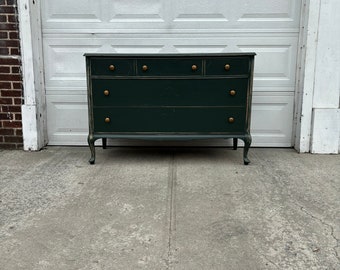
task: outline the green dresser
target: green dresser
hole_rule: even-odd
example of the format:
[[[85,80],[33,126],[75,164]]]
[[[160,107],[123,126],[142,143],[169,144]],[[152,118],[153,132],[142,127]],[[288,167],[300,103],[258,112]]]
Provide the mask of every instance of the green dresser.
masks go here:
[[[102,139],[104,148],[106,148],[106,138],[142,139],[147,140],[182,140],[228,138],[233,138],[234,149],[237,149],[237,139],[243,140],[245,144],[243,158],[246,165],[250,162],[247,156],[251,142],[250,127],[251,104],[254,60],[255,53],[239,53],[235,54],[159,54],[153,55],[85,54],[87,71],[89,122],[89,130],[88,141],[91,151],[90,163],[95,164],[95,148],[94,144],[97,139]]]

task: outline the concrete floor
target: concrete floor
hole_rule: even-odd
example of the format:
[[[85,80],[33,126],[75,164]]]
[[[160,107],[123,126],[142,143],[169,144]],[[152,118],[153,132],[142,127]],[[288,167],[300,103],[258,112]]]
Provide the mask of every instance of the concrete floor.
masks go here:
[[[88,147],[49,147],[41,152],[0,151],[0,270],[21,269],[179,269],[340,269],[340,156],[300,154],[291,149],[266,149],[252,148],[249,153],[252,164],[244,166],[242,160],[242,149],[235,150],[219,148],[121,148],[97,149],[96,165],[88,165],[89,153]]]

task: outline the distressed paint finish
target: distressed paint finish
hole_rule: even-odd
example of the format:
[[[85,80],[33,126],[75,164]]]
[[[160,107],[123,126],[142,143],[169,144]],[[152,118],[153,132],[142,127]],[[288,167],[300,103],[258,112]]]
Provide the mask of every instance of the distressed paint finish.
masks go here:
[[[47,143],[47,139],[45,123],[46,113],[45,104],[42,56],[41,31],[40,12],[40,1],[18,0],[18,5],[19,15],[22,56],[23,81],[24,93],[24,99],[22,107],[22,117],[24,150],[34,151],[39,150]]]

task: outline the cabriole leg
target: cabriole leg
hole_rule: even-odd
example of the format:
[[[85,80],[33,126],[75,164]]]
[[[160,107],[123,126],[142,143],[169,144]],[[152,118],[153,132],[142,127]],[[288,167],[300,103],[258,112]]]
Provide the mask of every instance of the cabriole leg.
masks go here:
[[[243,140],[245,144],[244,149],[243,155],[244,165],[248,165],[250,162],[250,160],[248,158],[248,153],[252,140],[250,133],[249,135],[246,135]]]
[[[91,157],[89,161],[90,164],[94,164],[95,162],[95,147],[94,142],[95,144],[95,139],[91,136],[89,134],[88,138],[88,142],[90,149],[91,153]]]

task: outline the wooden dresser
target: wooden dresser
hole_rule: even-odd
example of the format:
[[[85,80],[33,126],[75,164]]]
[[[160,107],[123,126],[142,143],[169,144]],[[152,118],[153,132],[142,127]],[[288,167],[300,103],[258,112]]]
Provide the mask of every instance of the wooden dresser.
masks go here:
[[[251,142],[250,127],[252,88],[254,59],[255,53],[237,53],[231,54],[157,54],[153,55],[85,54],[87,71],[89,124],[89,130],[88,141],[91,152],[90,164],[95,164],[95,148],[94,144],[97,139],[102,139],[104,148],[106,148],[106,139],[122,138],[126,139],[173,140],[212,139],[216,138],[233,139],[234,149],[237,149],[237,139],[243,140],[245,144],[243,156],[245,165],[250,162],[247,156]]]

